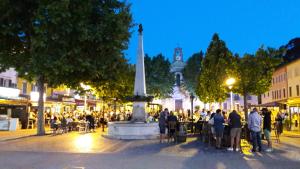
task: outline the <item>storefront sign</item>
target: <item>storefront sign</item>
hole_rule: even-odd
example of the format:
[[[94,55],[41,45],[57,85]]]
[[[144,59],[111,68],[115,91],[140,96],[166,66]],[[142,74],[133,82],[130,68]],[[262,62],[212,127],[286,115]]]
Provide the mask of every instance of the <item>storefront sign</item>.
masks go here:
[[[17,98],[19,96],[20,92],[20,91],[19,89],[4,87],[0,87],[0,95],[1,97],[10,98]]]
[[[39,98],[39,93],[37,92],[31,92],[30,95],[30,100],[34,102],[37,102]],[[44,93],[43,99],[44,97],[44,103],[46,100],[46,94]]]
[[[75,98],[67,97],[63,97],[62,100],[64,102],[75,102]]]

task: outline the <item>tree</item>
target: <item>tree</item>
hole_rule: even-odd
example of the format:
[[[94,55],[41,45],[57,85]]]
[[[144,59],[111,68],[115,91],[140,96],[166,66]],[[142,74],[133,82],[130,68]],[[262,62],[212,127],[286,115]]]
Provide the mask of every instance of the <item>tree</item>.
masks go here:
[[[146,84],[147,94],[151,95],[158,98],[165,98],[170,97],[173,91],[173,87],[175,80],[173,73],[170,72],[170,68],[171,64],[162,54],[158,54],[158,55],[153,57],[153,58],[149,57],[146,53],[144,60],[145,64],[145,68]]]
[[[187,61],[187,63],[184,69],[183,68],[184,85],[189,92],[191,93],[195,93],[197,87],[198,81],[198,77],[200,73],[201,63],[203,59],[203,52],[201,51],[198,53],[196,53],[191,56]]]
[[[111,98],[115,98],[119,101],[123,101],[122,102],[126,101],[126,97],[131,95],[133,94],[134,84],[135,73],[135,69],[134,65],[131,65],[125,64],[115,69],[115,74],[117,74],[117,78],[113,80],[107,81],[107,83],[106,84],[102,84],[102,82],[96,80],[91,83],[92,86],[96,86],[94,88],[98,96],[99,97],[104,98],[102,97]]]
[[[80,0],[64,1],[32,0],[2,0],[0,7],[0,21],[1,25],[0,30],[0,68],[14,67],[21,76],[28,80],[36,80],[39,92],[38,111],[38,120],[37,135],[44,135],[45,131],[44,126],[44,118],[43,111],[44,105],[43,101],[44,85],[54,86],[64,84],[69,87],[78,88],[80,82],[88,84],[98,80],[104,85],[110,82],[114,79],[118,79],[118,74],[115,74],[115,69],[121,63],[126,62],[122,52],[127,47],[130,31],[132,19],[129,5],[124,2],[116,0],[90,0],[84,1]]]
[[[262,47],[257,50],[256,55],[245,54],[241,59],[240,57],[237,65],[238,71],[237,70],[239,82],[235,85],[237,86],[234,90],[239,94],[243,95],[244,99],[244,108],[245,118],[247,119],[248,115],[248,111],[247,96],[251,94],[256,95],[260,95],[268,91],[271,85],[271,81],[273,73],[276,67],[281,61],[278,57],[278,51],[271,48],[265,49]]]
[[[225,42],[219,39],[218,34],[214,34],[211,42],[208,48],[202,63],[201,65],[201,69],[200,73],[198,77],[198,83],[196,93],[201,100],[206,103],[215,102],[220,102],[224,101],[227,97],[228,90],[225,84],[226,79],[231,76],[232,70],[234,67],[234,58],[229,50],[226,46]]]

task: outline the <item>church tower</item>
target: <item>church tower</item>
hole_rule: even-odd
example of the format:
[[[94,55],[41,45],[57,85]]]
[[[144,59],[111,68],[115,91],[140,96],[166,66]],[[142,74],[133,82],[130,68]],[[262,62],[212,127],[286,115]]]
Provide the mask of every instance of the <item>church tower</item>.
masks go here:
[[[180,86],[183,80],[183,78],[182,71],[185,66],[185,63],[183,61],[183,53],[182,48],[178,47],[177,46],[174,50],[173,58],[173,62],[171,66],[171,72],[175,74],[176,82],[176,86]]]
[[[178,47],[174,49],[173,62],[174,62],[178,61],[183,62],[183,55],[182,48]]]

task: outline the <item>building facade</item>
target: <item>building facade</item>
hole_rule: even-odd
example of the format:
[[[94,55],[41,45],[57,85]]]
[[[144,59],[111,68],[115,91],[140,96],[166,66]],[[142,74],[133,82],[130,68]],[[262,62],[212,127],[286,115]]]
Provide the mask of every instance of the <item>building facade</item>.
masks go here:
[[[300,81],[300,59],[298,59],[294,61],[287,65],[287,74],[288,84],[287,82],[288,90],[288,96],[287,105],[289,106],[292,113],[296,112],[299,113],[300,111],[299,106],[300,108],[300,93],[299,89]]]
[[[261,96],[262,100],[261,107],[268,107],[272,110],[274,118],[278,112],[282,112],[288,115],[286,119],[293,123],[285,123],[288,124],[292,124],[286,128],[293,129],[297,129],[293,124],[299,123],[300,117],[300,88],[299,90],[300,82],[300,57],[276,69],[272,77],[272,84],[269,91]]]

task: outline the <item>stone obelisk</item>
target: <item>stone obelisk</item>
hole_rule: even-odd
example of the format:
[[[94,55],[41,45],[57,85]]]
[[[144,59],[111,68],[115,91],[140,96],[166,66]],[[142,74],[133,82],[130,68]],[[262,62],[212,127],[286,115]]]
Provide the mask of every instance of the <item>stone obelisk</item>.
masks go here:
[[[145,77],[144,60],[143,38],[143,28],[141,24],[139,25],[138,36],[138,44],[137,55],[136,70],[135,77],[134,92],[134,96],[143,97],[147,96],[146,91]],[[146,120],[146,115],[145,110],[146,102],[144,101],[134,101],[133,104],[133,116],[132,120],[135,122],[145,122]]]

